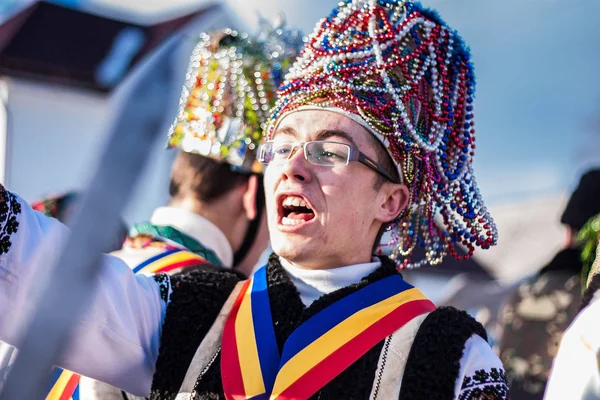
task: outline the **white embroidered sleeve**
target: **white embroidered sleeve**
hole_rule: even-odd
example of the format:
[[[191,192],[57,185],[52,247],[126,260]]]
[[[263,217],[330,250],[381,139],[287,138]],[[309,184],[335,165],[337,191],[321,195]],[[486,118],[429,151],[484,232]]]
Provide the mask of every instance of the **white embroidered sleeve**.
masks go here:
[[[125,262],[116,257],[105,255],[102,259],[102,265],[96,292],[77,322],[77,326],[64,356],[60,361],[60,366],[92,378],[103,381],[137,395],[145,396],[149,394],[158,352],[160,335],[170,289],[168,277],[161,276],[157,278],[134,274]],[[34,297],[44,291],[42,285],[61,249],[68,232],[67,228],[55,219],[47,217],[31,209],[29,205],[17,196],[7,191],[0,184],[0,340],[13,344],[18,343],[23,315],[32,309]]]
[[[579,314],[564,334],[556,357],[553,364],[544,399],[548,400],[565,399],[583,399],[596,400],[600,399],[600,299],[597,295],[594,301],[583,310]]]
[[[478,335],[475,334],[466,341],[464,352],[460,362],[460,368],[455,388],[455,400],[477,400],[486,399],[503,400],[508,399],[508,388],[505,371],[499,358],[495,355],[487,342]]]

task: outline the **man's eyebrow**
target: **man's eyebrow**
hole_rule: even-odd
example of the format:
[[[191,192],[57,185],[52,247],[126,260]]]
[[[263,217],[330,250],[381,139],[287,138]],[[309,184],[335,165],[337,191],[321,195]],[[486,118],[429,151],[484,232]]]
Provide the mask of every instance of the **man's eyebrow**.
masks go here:
[[[297,133],[295,129],[293,127],[289,126],[285,126],[281,128],[279,128],[274,132],[273,137],[274,139],[277,135],[284,134],[289,135],[295,137],[297,137]]]
[[[333,137],[339,137],[344,139],[351,143],[353,147],[357,147],[356,143],[352,138],[350,134],[342,130],[332,129],[326,129],[317,132],[314,137],[315,140],[322,140],[329,139]]]

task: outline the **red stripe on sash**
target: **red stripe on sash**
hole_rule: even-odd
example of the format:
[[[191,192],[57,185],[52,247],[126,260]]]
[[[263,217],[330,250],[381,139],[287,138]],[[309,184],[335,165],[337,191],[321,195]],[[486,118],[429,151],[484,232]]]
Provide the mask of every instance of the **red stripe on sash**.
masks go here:
[[[198,258],[193,258],[195,259],[191,259],[178,262],[169,265],[155,271],[153,272],[156,273],[166,273],[176,269],[179,268],[195,265],[205,264],[209,262],[208,261],[203,259],[202,260]]]
[[[63,392],[60,397],[59,400],[70,400],[75,391],[77,386],[79,383],[81,376],[77,374],[73,374],[73,375],[69,380],[63,391]]]
[[[419,315],[435,310],[435,305],[429,300],[414,300],[399,307],[366,329],[354,338],[343,345],[297,380],[278,396],[276,400],[293,399],[307,399],[318,391],[368,351],[379,342],[399,329]]]
[[[246,398],[238,353],[237,344],[235,333],[235,321],[241,304],[252,280],[248,280],[243,286],[226,321],[223,333],[221,355],[222,359],[221,366],[221,374],[224,392],[226,399],[231,400],[245,400]]]

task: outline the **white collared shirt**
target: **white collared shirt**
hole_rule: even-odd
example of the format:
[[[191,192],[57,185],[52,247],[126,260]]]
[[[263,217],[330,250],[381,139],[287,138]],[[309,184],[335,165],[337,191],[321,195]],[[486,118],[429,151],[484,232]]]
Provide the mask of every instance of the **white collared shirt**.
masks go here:
[[[214,224],[204,217],[191,211],[185,209],[169,206],[156,208],[150,220],[151,224],[162,226],[170,226],[193,238],[209,249],[213,251],[225,267],[231,267],[233,262],[233,251],[231,245],[223,232]]]

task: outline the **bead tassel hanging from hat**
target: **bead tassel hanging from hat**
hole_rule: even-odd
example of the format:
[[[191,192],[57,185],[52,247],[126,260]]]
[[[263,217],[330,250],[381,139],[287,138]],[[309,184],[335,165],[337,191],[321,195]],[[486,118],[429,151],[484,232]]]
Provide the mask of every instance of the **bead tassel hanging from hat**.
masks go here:
[[[475,147],[473,104],[475,78],[469,52],[459,35],[445,24],[437,14],[414,2],[397,0],[354,0],[341,5],[328,17],[318,24],[302,54],[291,69],[279,91],[279,98],[272,112],[266,132],[270,136],[281,116],[303,106],[334,107],[359,116],[384,145],[401,172],[410,192],[410,204],[389,228],[389,241],[381,244],[380,253],[387,249],[402,268],[416,267],[425,264],[438,264],[447,253],[457,258],[467,258],[474,253],[475,247],[488,248],[497,243],[497,229],[483,202],[474,175],[472,163]],[[413,261],[413,251],[417,245],[425,248],[425,259]],[[466,256],[460,256],[456,246],[460,242],[467,250]]]

